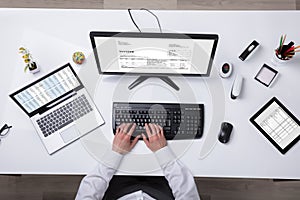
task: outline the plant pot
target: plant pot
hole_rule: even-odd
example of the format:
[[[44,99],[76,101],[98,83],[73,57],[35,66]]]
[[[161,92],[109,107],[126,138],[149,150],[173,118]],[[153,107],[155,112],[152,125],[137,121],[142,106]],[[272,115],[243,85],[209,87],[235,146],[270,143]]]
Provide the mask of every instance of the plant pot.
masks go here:
[[[38,66],[35,62],[33,62],[29,64],[29,68],[28,68],[30,73],[34,74],[40,71],[39,67]]]

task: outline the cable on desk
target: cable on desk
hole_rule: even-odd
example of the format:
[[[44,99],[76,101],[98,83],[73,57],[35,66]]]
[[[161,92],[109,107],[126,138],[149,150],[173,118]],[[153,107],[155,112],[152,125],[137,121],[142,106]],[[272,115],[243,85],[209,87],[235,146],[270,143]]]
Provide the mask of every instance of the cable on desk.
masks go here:
[[[154,16],[156,18],[157,22],[160,32],[161,34],[162,32],[162,30],[160,22],[158,17],[151,11],[145,8],[141,8],[140,10],[144,10],[148,12]],[[131,19],[134,25],[135,25],[139,32],[142,32],[138,25],[136,23],[134,19],[133,18],[131,11],[133,9],[128,9],[128,12]]]
[[[141,31],[140,29],[133,18],[131,13],[131,9],[128,9],[128,12],[131,19],[133,23],[139,31],[140,33]]]

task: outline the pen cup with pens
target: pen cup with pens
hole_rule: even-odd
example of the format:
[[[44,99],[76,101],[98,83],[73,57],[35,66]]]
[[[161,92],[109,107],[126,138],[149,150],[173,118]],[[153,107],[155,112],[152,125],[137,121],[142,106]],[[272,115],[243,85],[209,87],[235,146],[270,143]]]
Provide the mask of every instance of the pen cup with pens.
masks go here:
[[[286,34],[284,35],[282,35],[280,39],[279,47],[275,49],[275,53],[272,60],[273,64],[277,65],[278,64],[282,64],[290,60],[294,57],[295,53],[300,51],[300,45],[298,46],[294,46],[294,42],[292,42],[292,41],[287,44],[284,44],[286,39]]]

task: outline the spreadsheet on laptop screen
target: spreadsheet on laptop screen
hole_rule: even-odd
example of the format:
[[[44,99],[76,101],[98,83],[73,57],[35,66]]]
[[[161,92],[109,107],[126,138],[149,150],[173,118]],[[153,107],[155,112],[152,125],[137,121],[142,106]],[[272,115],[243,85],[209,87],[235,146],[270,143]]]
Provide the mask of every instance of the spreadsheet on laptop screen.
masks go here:
[[[61,96],[74,89],[80,85],[79,81],[69,67],[66,67],[61,70],[45,78],[26,89],[14,95],[14,97],[27,112],[29,113],[38,109],[39,108]]]

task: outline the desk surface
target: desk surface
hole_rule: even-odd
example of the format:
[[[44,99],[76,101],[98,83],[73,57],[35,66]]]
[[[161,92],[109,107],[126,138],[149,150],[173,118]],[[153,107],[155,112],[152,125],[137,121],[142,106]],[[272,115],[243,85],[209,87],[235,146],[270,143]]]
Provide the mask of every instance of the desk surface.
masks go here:
[[[264,62],[271,65],[272,54],[278,43],[281,34],[287,33],[287,40],[293,40],[296,44],[300,43],[298,23],[300,12],[294,11],[183,11],[155,11],[159,18],[163,29],[183,33],[201,33],[205,32],[218,33],[220,38],[214,63],[215,72],[224,61],[233,63],[235,73],[239,72],[245,78],[244,87],[241,98],[233,101],[228,97],[233,80],[233,76],[229,79],[219,79],[222,91],[225,95],[222,106],[225,111],[224,120],[229,121],[234,125],[234,131],[230,142],[226,146],[216,141],[217,132],[212,129],[213,118],[212,114],[216,111],[206,84],[213,79],[204,79],[190,78],[186,79],[174,78],[180,85],[187,83],[194,92],[195,100],[206,104],[206,116],[204,136],[201,140],[192,142],[180,153],[180,158],[190,169],[195,176],[208,177],[241,177],[264,178],[300,178],[298,166],[300,162],[300,144],[296,144],[286,155],[282,155],[250,124],[249,119],[258,109],[272,97],[276,96],[292,111],[295,116],[300,117],[300,96],[298,92],[300,70],[299,66],[300,54],[283,66],[273,66],[279,72],[279,76],[270,89],[254,80],[255,75]],[[7,123],[13,125],[13,129],[0,145],[0,173],[15,174],[23,173],[38,174],[84,174],[93,168],[96,163],[97,154],[88,143],[93,140],[95,146],[100,145],[93,138],[104,132],[110,142],[112,138],[111,125],[111,101],[117,100],[119,96],[114,91],[123,85],[118,83],[132,82],[136,77],[100,77],[97,84],[86,81],[88,87],[100,111],[103,115],[106,123],[100,130],[92,133],[51,156],[47,154],[32,126],[30,121],[22,111],[9,99],[8,94],[18,88],[44,74],[49,70],[71,61],[72,52],[79,50],[83,51],[89,56],[91,52],[91,46],[88,35],[90,31],[135,31],[127,12],[123,10],[70,10],[18,9],[1,9],[0,14],[1,31],[0,36],[1,45],[0,52],[2,56],[0,80],[1,85],[0,96],[1,111],[0,116],[0,124]],[[175,93],[166,88],[152,79],[137,89],[133,99],[138,100],[155,100],[174,101],[179,93]],[[35,75],[23,73],[23,63],[17,52],[19,47],[24,45],[30,49],[34,57],[41,66],[41,72]],[[255,38],[261,45],[258,51],[250,59],[243,62],[239,60],[238,56],[242,51]],[[136,18],[141,27],[156,27],[155,20],[145,12],[135,12]],[[208,141],[211,137],[215,142],[207,146],[215,146],[205,159],[199,159],[200,152]],[[148,152],[145,146],[141,141],[132,153]],[[185,143],[180,141],[170,141],[170,146],[176,148]],[[91,55],[87,60],[88,65],[97,68]],[[124,165],[128,164],[132,158],[129,154],[124,160]],[[159,170],[146,172],[146,174],[162,174]],[[74,67],[82,73],[85,65]],[[160,90],[164,95],[154,95],[155,90]],[[132,173],[121,170],[121,174]]]

